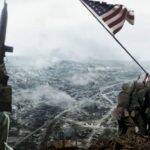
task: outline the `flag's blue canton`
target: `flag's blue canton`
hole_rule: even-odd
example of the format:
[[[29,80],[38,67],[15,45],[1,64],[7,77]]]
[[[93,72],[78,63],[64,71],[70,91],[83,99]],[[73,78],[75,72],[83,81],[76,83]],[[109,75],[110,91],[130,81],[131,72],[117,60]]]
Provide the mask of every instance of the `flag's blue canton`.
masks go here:
[[[95,1],[83,0],[84,2],[96,12],[96,14],[100,16],[106,13],[111,10],[114,6],[115,5],[108,4],[103,2],[101,3],[97,1]]]

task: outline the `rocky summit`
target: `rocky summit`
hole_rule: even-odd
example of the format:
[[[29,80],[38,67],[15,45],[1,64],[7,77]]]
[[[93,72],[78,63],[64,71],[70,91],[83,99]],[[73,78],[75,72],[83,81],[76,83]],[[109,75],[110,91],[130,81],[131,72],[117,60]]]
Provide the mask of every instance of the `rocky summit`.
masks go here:
[[[11,125],[9,143],[17,150],[36,150],[40,148],[44,150],[49,149],[66,147],[70,145],[79,149],[87,149],[93,147],[93,145],[100,147],[101,143],[106,143],[107,146],[112,145],[117,141],[118,145],[120,144],[119,140],[114,140],[117,135],[117,123],[111,116],[112,109],[116,106],[116,97],[120,90],[122,83],[132,81],[139,75],[139,71],[135,66],[119,61],[101,61],[93,60],[85,62],[67,61],[63,60],[54,62],[47,60],[46,65],[36,67],[36,62],[31,61],[27,58],[12,58],[10,57],[7,63],[7,68],[10,78],[10,83],[13,87],[13,109],[11,117]],[[110,140],[103,140],[108,139]]]

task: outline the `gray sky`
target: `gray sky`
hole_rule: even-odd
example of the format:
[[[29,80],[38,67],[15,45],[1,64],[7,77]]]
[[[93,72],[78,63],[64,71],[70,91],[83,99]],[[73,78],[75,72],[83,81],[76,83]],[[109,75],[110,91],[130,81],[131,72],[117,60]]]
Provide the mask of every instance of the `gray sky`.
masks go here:
[[[84,59],[88,58],[105,59],[124,59],[129,58],[116,43],[96,21],[89,13],[81,4],[78,0],[35,0],[7,0],[8,4],[9,14],[9,19],[7,39],[7,44],[14,46],[14,55],[42,57],[55,57],[57,60],[57,57],[68,59],[68,58],[75,59]],[[136,0],[104,0],[110,3],[120,3],[125,5],[129,8],[135,10],[135,16],[136,18],[134,27],[126,23],[122,31],[117,34],[117,36],[123,44],[130,49],[134,56],[139,59],[150,60],[150,46],[149,42],[150,36],[150,10],[149,12],[150,0],[144,0],[140,1]]]

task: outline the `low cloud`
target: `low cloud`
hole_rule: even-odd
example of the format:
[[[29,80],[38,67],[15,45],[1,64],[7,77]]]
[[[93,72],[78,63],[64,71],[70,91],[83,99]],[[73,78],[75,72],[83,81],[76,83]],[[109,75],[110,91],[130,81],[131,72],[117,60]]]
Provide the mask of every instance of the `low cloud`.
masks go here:
[[[93,58],[102,59],[127,59],[128,57],[122,50],[118,45],[108,34],[96,21],[81,4],[79,1],[75,0],[56,1],[48,0],[40,1],[42,0],[8,0],[9,15],[9,19],[7,39],[7,43],[14,46],[14,55],[20,56],[45,57],[52,54],[54,57],[59,56],[66,58],[81,59]],[[118,0],[109,0],[109,3],[121,3],[127,6],[131,9],[135,9],[136,18],[136,22],[135,26],[129,26],[127,23],[124,28],[117,36],[131,51],[137,59],[149,59],[150,52],[149,51],[149,41],[150,29],[149,31],[150,20],[148,19],[150,14],[148,7],[150,3],[145,0],[141,2],[125,0],[124,1]],[[59,50],[57,53],[56,49]]]

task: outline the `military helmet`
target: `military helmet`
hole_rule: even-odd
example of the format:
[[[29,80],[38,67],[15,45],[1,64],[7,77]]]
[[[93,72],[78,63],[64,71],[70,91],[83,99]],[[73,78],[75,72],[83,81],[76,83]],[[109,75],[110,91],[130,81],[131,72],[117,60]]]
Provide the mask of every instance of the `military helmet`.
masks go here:
[[[126,91],[129,90],[130,86],[128,83],[124,83],[122,86],[122,90]]]
[[[144,88],[144,83],[142,82],[136,82],[135,87],[137,90],[140,90]]]

